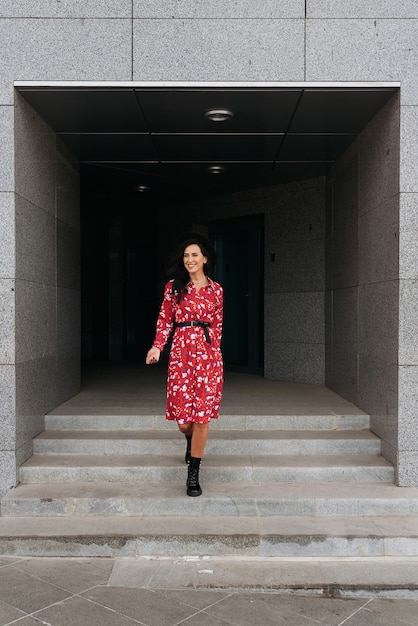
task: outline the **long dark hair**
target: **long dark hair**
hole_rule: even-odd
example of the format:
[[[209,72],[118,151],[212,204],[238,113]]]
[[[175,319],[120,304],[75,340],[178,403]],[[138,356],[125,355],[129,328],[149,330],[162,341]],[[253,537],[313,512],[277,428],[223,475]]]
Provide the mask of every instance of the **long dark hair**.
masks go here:
[[[211,243],[200,235],[190,235],[186,239],[182,239],[179,243],[175,252],[167,268],[166,277],[167,280],[173,280],[172,293],[176,296],[178,303],[182,299],[187,290],[187,286],[190,281],[190,277],[188,272],[184,265],[184,252],[187,247],[194,244],[198,246],[202,252],[203,256],[207,258],[207,262],[204,266],[204,273],[208,276],[215,263],[215,253]]]

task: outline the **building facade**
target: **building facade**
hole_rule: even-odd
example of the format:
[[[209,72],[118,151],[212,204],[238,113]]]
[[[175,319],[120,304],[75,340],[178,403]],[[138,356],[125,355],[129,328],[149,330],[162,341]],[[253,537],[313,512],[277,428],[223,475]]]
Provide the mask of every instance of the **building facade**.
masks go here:
[[[32,454],[32,438],[44,429],[44,414],[79,391],[81,346],[86,358],[125,358],[118,323],[121,295],[114,280],[103,306],[108,312],[104,329],[99,327],[99,315],[93,310],[99,297],[101,247],[95,247],[99,231],[115,251],[131,226],[140,233],[134,247],[145,255],[150,237],[164,249],[175,227],[205,227],[229,250],[241,251],[237,232],[260,234],[262,261],[256,273],[262,281],[262,312],[254,323],[261,330],[252,368],[270,378],[327,385],[371,415],[371,429],[382,439],[384,456],[396,467],[397,485],[418,485],[418,132],[418,4],[413,0],[351,0],[268,0],[264,2],[207,0],[127,0],[43,1],[0,0],[0,251],[1,324],[0,337],[0,495],[16,484],[18,467]],[[319,118],[323,101],[328,122],[343,93],[340,112],[351,111],[350,93],[385,94],[347,145],[330,159],[318,157],[325,138],[308,159],[310,140],[319,133],[316,127],[303,128],[278,170],[292,172],[267,183],[245,184],[199,196],[144,202],[140,219],[127,209],[139,202],[124,191],[104,193],[93,186],[98,144],[83,156],[86,142],[72,149],[62,119],[77,125],[79,135],[84,121],[72,119],[71,96],[90,111],[90,95],[136,91],[145,119],[148,89],[163,93],[162,102],[176,90],[186,90],[192,100],[200,90],[267,94],[287,94],[298,106],[307,93],[320,93],[320,99],[305,119]],[[106,256],[107,276],[119,273],[117,255]],[[140,170],[160,164],[162,159],[143,157]],[[268,159],[244,159],[249,172]],[[114,207],[124,205],[126,215],[122,226]],[[247,246],[249,282],[252,275],[251,245]],[[112,114],[102,132],[114,134]],[[268,135],[285,137],[286,129],[270,129]],[[129,311],[142,310],[141,302],[132,302]],[[305,174],[294,166],[310,161]],[[363,99],[356,106],[356,115],[364,112]],[[94,120],[90,120],[87,134],[94,135]],[[227,230],[235,219],[234,236]],[[127,356],[139,357],[141,347]],[[83,320],[79,313],[83,294]]]

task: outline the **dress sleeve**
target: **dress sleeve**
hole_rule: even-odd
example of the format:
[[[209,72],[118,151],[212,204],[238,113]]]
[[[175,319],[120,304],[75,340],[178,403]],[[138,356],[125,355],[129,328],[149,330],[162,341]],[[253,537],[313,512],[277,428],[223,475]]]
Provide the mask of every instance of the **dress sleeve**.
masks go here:
[[[162,351],[172,331],[175,313],[174,298],[172,291],[172,282],[168,282],[165,287],[163,299],[157,321],[156,326],[156,332],[155,339],[152,346],[155,347]]]
[[[221,286],[217,292],[217,300],[218,300],[214,315],[213,328],[213,343],[214,347],[220,347],[221,343],[222,336],[223,316],[223,290]]]

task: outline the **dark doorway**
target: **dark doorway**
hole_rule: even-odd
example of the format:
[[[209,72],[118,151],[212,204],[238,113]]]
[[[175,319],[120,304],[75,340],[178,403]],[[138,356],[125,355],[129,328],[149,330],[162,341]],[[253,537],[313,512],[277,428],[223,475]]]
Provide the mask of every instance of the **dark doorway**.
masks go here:
[[[226,369],[232,371],[263,374],[263,260],[264,256],[263,245],[263,216],[254,216],[249,218],[243,218],[219,222],[210,225],[209,234],[215,245],[218,257],[215,275],[216,280],[224,286],[224,323],[222,348]]]

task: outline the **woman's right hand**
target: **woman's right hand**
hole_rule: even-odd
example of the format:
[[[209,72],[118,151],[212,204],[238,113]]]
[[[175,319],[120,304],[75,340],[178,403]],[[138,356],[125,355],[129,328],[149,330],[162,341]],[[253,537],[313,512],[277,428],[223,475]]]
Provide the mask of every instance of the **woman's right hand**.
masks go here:
[[[152,347],[148,352],[146,356],[146,360],[145,361],[147,365],[157,363],[159,360],[161,352],[158,348],[154,347]]]

